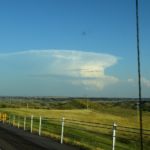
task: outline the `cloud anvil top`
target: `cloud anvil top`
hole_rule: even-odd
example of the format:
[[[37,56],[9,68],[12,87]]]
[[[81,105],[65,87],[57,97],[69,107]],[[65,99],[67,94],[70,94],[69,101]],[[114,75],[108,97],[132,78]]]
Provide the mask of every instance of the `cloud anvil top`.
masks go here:
[[[68,81],[72,84],[74,85],[78,84],[89,89],[92,88],[99,90],[103,89],[105,86],[114,83],[115,83],[119,80],[116,77],[105,75],[105,69],[117,63],[118,59],[117,57],[112,55],[104,54],[93,52],[78,51],[72,50],[31,50],[29,51],[18,52],[10,53],[0,54],[0,59],[4,61],[9,60],[10,65],[7,69],[13,68],[13,70],[12,74],[16,73],[23,74],[30,75],[28,74],[42,75],[40,74],[47,75],[47,77],[51,74],[55,75],[60,77],[60,78],[65,76],[68,77]],[[77,77],[75,78],[70,79],[72,78],[71,77]],[[43,78],[45,77],[44,75]]]
[[[125,79],[121,79],[120,76],[116,76],[111,73],[107,71],[118,65],[120,61],[124,61],[120,57],[113,55],[109,54],[77,50],[62,50],[51,49],[47,50],[31,50],[23,51],[8,53],[0,53],[0,62],[1,71],[0,69],[1,77],[1,85],[0,91],[7,91],[4,89],[7,89],[13,93],[20,91],[20,93],[26,93],[26,95],[31,95],[32,92],[36,94],[32,94],[37,96],[37,91],[39,91],[40,95],[50,95],[49,92],[53,95],[55,89],[57,95],[59,91],[63,92],[59,95],[64,95],[62,94],[69,95],[68,90],[70,90],[70,97],[73,93],[72,92],[76,91],[78,96],[88,92],[89,95],[97,93],[102,93],[106,94],[109,90],[118,91],[118,90],[123,91],[119,86],[123,88],[127,85],[133,87],[136,83],[136,79],[132,78]],[[143,77],[142,79],[142,83],[145,87],[149,88],[150,81]]]

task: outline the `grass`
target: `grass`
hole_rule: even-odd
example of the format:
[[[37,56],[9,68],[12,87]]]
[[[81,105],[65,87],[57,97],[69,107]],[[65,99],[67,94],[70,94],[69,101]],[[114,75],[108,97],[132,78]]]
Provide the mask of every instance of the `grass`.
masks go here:
[[[60,119],[63,117],[70,119],[85,121],[96,122],[110,124],[114,124],[112,123],[116,122],[118,126],[138,127],[139,127],[139,119],[137,115],[137,112],[133,110],[125,108],[111,108],[111,110],[112,112],[105,110],[104,112],[103,110],[98,112],[98,111],[89,110],[85,109],[81,109],[65,110],[55,110],[39,109],[35,109],[17,108],[1,108],[0,111],[10,112],[17,115],[26,116],[24,115],[28,116],[33,115],[37,117],[41,116],[51,118],[56,118]],[[145,129],[150,129],[150,112],[143,112],[143,124]]]
[[[74,120],[89,122],[107,124],[111,125],[115,122],[118,126],[117,137],[116,150],[139,150],[139,135],[130,132],[118,131],[121,130],[120,126],[124,126],[132,128],[139,128],[139,123],[138,112],[134,109],[116,105],[106,104],[104,103],[99,106],[98,109],[70,109],[65,110],[55,109],[47,110],[49,109],[15,108],[0,108],[0,111],[22,116],[29,116],[34,115],[34,117],[37,117],[36,123],[34,125],[34,131],[38,132],[38,125],[39,121],[38,120],[39,116],[50,118],[56,118],[56,121],[49,120],[43,122],[42,135],[49,136],[57,140],[60,140],[61,124],[61,118],[64,117],[66,118],[65,124],[64,141],[70,144],[77,145],[85,149],[102,150],[102,149],[107,150],[111,149],[112,141],[112,129],[105,129],[97,127],[91,127],[88,123],[83,125],[78,124],[77,125],[75,121],[74,124],[67,122],[67,119]],[[144,129],[150,130],[150,112],[146,111],[143,111],[143,121]],[[150,136],[144,136],[144,150],[148,150],[150,146]],[[92,108],[93,104],[89,104],[89,108]],[[27,127],[30,128],[29,122]],[[127,131],[131,129],[125,129]],[[30,122],[30,118],[28,121]],[[22,124],[23,127],[23,121]]]

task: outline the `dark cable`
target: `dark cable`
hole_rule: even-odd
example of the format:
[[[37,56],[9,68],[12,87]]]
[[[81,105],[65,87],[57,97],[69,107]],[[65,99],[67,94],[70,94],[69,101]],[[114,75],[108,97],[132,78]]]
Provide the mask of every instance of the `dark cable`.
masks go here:
[[[139,115],[140,131],[140,142],[141,150],[143,150],[143,131],[142,116],[142,100],[141,96],[142,98],[141,93],[141,73],[140,58],[140,45],[139,41],[140,43],[139,38],[139,5],[138,0],[136,0],[136,30],[137,46],[137,54],[138,70],[138,77],[139,93]]]

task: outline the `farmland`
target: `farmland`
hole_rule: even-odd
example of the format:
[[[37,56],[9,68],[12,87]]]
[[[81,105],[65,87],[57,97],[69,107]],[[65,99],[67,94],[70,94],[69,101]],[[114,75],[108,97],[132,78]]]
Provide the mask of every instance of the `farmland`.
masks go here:
[[[57,140],[59,140],[60,127],[60,123],[63,116],[65,119],[65,126],[66,124],[64,139],[65,142],[70,144],[77,145],[83,148],[88,149],[98,149],[96,150],[106,149],[106,150],[111,148],[112,140],[112,126],[114,122],[117,124],[117,130],[116,149],[120,150],[123,149],[139,149],[139,131],[137,130],[139,127],[139,121],[137,108],[137,104],[135,101],[113,102],[104,102],[98,101],[84,100],[76,99],[78,100],[58,101],[56,102],[52,101],[34,100],[30,101],[12,100],[10,104],[10,100],[6,100],[5,105],[2,101],[0,107],[1,105],[0,112],[6,112],[18,116],[22,116],[22,123],[23,121],[23,117],[26,116],[28,117],[30,123],[30,116],[33,115],[35,119],[34,127],[33,130],[36,131],[38,130],[38,120],[39,116],[41,116],[48,119],[43,120],[43,128],[42,135],[49,136]],[[150,136],[148,136],[150,128],[150,119],[149,102],[147,101],[144,105],[143,117],[144,139],[144,148],[148,150],[148,148],[150,145]],[[50,118],[55,118],[55,121],[46,121]],[[108,125],[108,129],[104,128]],[[121,129],[125,129],[126,133]],[[120,128],[124,126],[126,128]],[[131,130],[133,128],[136,130]],[[136,131],[136,134],[133,133]],[[101,125],[100,127],[97,125]]]

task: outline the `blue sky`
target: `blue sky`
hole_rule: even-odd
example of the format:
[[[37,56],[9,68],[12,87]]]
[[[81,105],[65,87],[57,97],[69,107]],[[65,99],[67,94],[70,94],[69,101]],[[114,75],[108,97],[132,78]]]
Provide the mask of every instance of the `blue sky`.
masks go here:
[[[0,84],[1,82],[0,91],[1,95],[13,95],[32,96],[36,95],[41,96],[88,96],[123,97],[138,97],[137,82],[136,46],[135,10],[135,1],[127,0],[43,0],[6,0],[4,1],[0,1],[0,54]],[[142,74],[142,79],[143,97],[150,97],[150,74],[149,67],[150,62],[149,58],[150,54],[150,47],[149,43],[150,35],[150,22],[149,18],[150,10],[150,2],[145,0],[146,1],[140,1],[140,24],[141,46]]]

